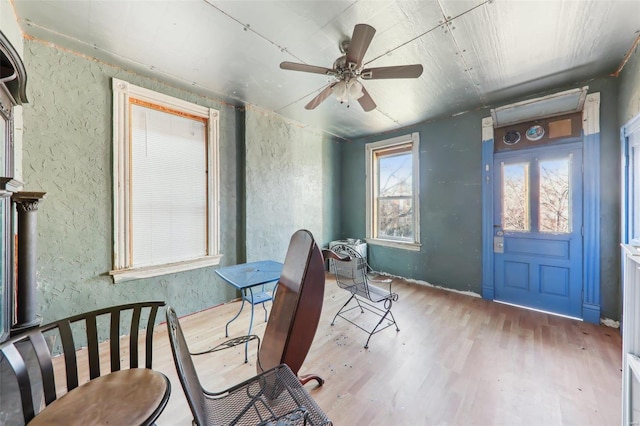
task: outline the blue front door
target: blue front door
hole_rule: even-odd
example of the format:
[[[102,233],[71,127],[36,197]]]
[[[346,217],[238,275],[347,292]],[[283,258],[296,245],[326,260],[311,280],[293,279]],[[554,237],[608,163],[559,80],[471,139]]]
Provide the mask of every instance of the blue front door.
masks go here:
[[[582,148],[578,143],[564,146],[537,148],[494,154],[494,252],[495,300],[574,317],[582,318],[582,249],[583,245],[582,200]]]

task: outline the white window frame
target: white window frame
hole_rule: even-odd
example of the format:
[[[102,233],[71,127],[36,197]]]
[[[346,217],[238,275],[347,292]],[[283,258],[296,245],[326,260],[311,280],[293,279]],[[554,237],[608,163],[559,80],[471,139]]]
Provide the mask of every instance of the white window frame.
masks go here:
[[[416,132],[409,135],[405,135],[376,142],[365,144],[366,160],[366,241],[371,244],[398,248],[415,251],[419,251],[421,246],[420,239],[420,195],[419,191],[420,185],[419,156],[419,133]],[[414,234],[414,241],[403,241],[378,238],[376,234],[375,207],[376,201],[375,186],[375,153],[382,150],[387,150],[396,146],[405,145],[409,143],[412,145],[411,151],[412,155],[412,190],[413,192],[412,201],[414,209],[413,224]]]
[[[222,256],[219,251],[220,247],[219,200],[219,111],[155,92],[114,78],[112,82],[113,96],[113,192],[114,196],[113,209],[114,226],[113,233],[113,269],[110,273],[115,283],[131,280],[152,277],[210,266],[218,265]],[[208,196],[207,239],[208,243],[207,254],[201,258],[162,265],[139,267],[130,264],[132,236],[131,228],[130,181],[131,168],[130,159],[131,148],[130,143],[130,98],[191,115],[204,118],[208,121],[207,138]]]
[[[623,232],[622,241],[635,246],[640,246],[640,200],[638,196],[640,183],[640,167],[636,167],[640,164],[640,114],[623,126],[622,130],[623,146],[623,165],[622,169],[623,195],[624,205],[623,209],[622,226]],[[625,149],[627,152],[628,157],[624,158]]]

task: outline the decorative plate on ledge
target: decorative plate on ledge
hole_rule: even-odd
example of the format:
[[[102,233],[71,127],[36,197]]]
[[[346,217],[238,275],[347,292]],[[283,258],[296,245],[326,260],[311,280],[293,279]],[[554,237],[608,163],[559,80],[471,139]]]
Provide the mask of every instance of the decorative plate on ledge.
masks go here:
[[[539,125],[535,125],[526,130],[526,138],[531,141],[536,141],[540,140],[544,136],[545,132],[543,127]]]
[[[520,140],[521,136],[519,132],[515,130],[511,130],[507,132],[506,132],[504,136],[503,137],[503,143],[507,145],[513,145],[517,144]]]

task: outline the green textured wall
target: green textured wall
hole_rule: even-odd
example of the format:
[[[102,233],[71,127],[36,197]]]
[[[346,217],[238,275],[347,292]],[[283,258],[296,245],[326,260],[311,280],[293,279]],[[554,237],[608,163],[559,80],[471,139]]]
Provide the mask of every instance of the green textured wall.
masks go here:
[[[325,245],[337,235],[339,204],[336,190],[339,177],[337,170],[338,144],[324,134],[289,121],[268,111],[251,108],[246,111],[246,209],[247,261],[270,259],[283,262],[291,235],[298,229],[308,229],[320,245]]]
[[[221,251],[224,255],[222,264],[235,264],[237,259],[239,189],[237,184],[238,128],[243,125],[236,110],[215,100],[178,90],[153,80],[35,41],[26,40],[24,46],[24,60],[28,73],[28,95],[30,102],[24,108],[23,162],[25,190],[48,192],[46,199],[40,203],[38,215],[38,303],[44,322],[100,307],[141,300],[164,300],[173,305],[181,315],[213,306],[234,297],[234,292],[217,278],[212,267],[153,278],[115,284],[107,274],[112,266],[112,103],[111,78],[115,77],[149,89],[220,110],[221,220]]]
[[[418,131],[420,135],[420,228],[422,248],[419,252],[410,251],[373,245],[368,246],[369,262],[374,269],[462,291],[480,292],[481,278],[481,185],[480,176],[481,154],[481,120],[489,113],[478,111],[451,119],[441,120],[412,127],[392,133],[357,140],[342,146],[342,171],[345,190],[342,197],[343,208],[341,236],[345,238],[365,238],[365,144]]]
[[[341,170],[344,188],[341,195],[342,209],[340,234],[342,238],[365,238],[365,144],[416,131],[420,133],[421,250],[417,252],[379,246],[369,244],[369,261],[374,269],[456,290],[481,294],[482,271],[481,232],[482,219],[481,200],[481,119],[490,115],[489,108],[470,112],[454,117],[427,122],[388,134],[366,137],[341,145]],[[613,77],[588,81],[589,92],[601,92],[601,259],[601,293],[602,317],[617,319],[621,316],[618,301],[620,285],[619,232],[620,213],[619,198],[620,148],[618,128],[617,100],[618,82]],[[503,105],[522,100],[517,99],[499,103]],[[552,92],[568,89],[560,88]]]
[[[619,98],[619,125],[621,126],[640,113],[640,44],[637,44],[629,59],[625,65],[620,75],[620,81],[618,94]]]
[[[619,320],[621,316],[621,312],[619,304],[621,281],[620,272],[621,268],[620,249],[620,222],[621,218],[620,201],[620,192],[621,158],[618,119],[618,78],[602,78],[588,83],[590,88],[589,92],[601,92],[600,117],[601,146],[600,155],[600,190],[600,225],[601,229],[600,238],[601,251],[600,260],[601,286],[601,317]]]

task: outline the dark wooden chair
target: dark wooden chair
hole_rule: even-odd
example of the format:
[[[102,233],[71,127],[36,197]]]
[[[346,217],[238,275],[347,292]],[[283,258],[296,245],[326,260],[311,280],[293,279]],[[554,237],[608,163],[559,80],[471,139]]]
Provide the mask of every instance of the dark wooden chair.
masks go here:
[[[350,260],[337,262],[333,259],[331,267],[334,272],[338,286],[352,295],[336,314],[331,324],[332,326],[339,316],[365,332],[369,335],[363,348],[367,348],[372,335],[394,325],[397,331],[400,331],[391,310],[393,302],[398,300],[398,294],[391,291],[392,279],[380,279],[369,276],[370,268],[360,253],[351,246],[342,243],[331,248],[338,255],[348,256]],[[357,322],[353,316],[346,313],[357,308],[362,313],[367,310],[380,318],[374,327],[368,328]],[[355,302],[354,306],[348,307],[351,301]]]
[[[33,329],[0,344],[4,406],[15,397],[13,404],[21,407],[21,418],[11,419],[12,424],[28,423],[33,424],[153,424],[168,402],[170,391],[170,383],[167,377],[152,369],[153,349],[153,330],[158,310],[165,302],[141,302],[106,308],[73,316]],[[63,356],[64,374],[55,370],[53,358],[59,355]],[[78,349],[86,346],[87,363],[78,358]],[[128,333],[128,344],[120,344],[120,336]],[[139,328],[146,320],[146,331],[141,334]],[[0,419],[8,417],[8,413],[0,413]],[[144,343],[138,343],[144,334]],[[106,338],[110,341],[101,344]]]

